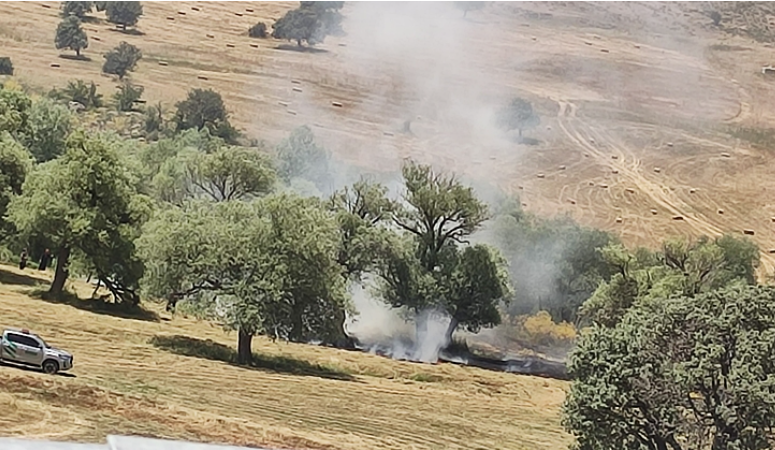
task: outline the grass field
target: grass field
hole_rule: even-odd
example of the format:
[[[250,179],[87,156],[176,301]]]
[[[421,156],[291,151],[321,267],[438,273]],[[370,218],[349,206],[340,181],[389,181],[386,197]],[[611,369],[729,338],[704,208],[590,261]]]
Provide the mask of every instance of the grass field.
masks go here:
[[[169,316],[153,309],[133,317],[118,317],[83,300],[54,303],[41,299],[40,291],[46,288],[48,274],[0,265],[0,326],[29,327],[51,343],[75,353],[73,374],[50,376],[9,366],[0,367],[0,435],[60,440],[100,441],[110,432],[223,443],[304,449],[563,449],[570,439],[559,426],[559,410],[567,384],[557,381],[487,371],[447,364],[427,365],[399,362],[368,354],[255,339],[256,367],[239,367],[230,362],[236,337],[207,322]],[[92,290],[85,282],[75,281],[70,288],[86,299]]]

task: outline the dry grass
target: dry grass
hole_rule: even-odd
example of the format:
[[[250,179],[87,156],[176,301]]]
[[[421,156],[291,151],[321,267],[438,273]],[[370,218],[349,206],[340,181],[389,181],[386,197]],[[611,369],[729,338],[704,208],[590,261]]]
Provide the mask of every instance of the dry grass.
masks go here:
[[[388,360],[374,355],[255,339],[256,365],[243,368],[232,363],[234,337],[211,323],[169,316],[158,310],[159,319],[117,317],[70,300],[66,303],[46,302],[32,295],[48,282],[48,274],[2,266],[0,272],[0,310],[4,311],[1,326],[25,326],[39,333],[52,343],[75,353],[75,368],[70,376],[49,376],[12,367],[0,367],[0,409],[10,414],[0,414],[1,435],[68,440],[100,441],[111,432],[202,441],[301,449],[457,449],[561,449],[570,441],[559,425],[559,409],[567,384],[555,381],[486,371],[446,364],[424,365]],[[85,298],[92,289],[85,283],[73,282],[70,288]]]

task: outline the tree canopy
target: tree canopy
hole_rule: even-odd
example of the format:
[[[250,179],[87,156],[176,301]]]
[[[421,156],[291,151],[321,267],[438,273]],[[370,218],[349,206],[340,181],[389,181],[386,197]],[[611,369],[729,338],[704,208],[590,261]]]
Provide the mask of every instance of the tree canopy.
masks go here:
[[[487,2],[479,1],[454,1],[454,6],[463,11],[463,17],[466,17],[468,12],[483,9]]]
[[[141,2],[137,1],[111,1],[105,3],[104,7],[108,21],[118,25],[124,30],[129,26],[135,26],[143,12],[143,8]]]
[[[297,8],[289,11],[281,18],[276,21],[273,25],[272,38],[295,41],[300,48],[304,42],[311,46],[323,42],[326,36],[327,30],[326,24],[322,21],[322,17],[320,13],[314,9],[306,8]]]
[[[594,326],[584,333],[570,359],[569,372],[575,380],[564,405],[564,425],[575,436],[577,449],[657,449],[684,450],[704,448],[721,449],[769,449],[773,443],[772,429],[775,424],[775,367],[772,356],[775,351],[775,317],[772,313],[775,291],[772,287],[740,286],[716,290],[691,297],[658,298],[634,305],[614,327]]]
[[[75,51],[77,56],[80,56],[82,50],[88,48],[88,37],[82,28],[80,20],[75,16],[68,16],[61,21],[56,30],[55,45],[57,49],[62,49],[66,48]]]
[[[183,130],[193,128],[200,130],[206,127],[211,134],[231,141],[236,137],[237,133],[229,122],[226,108],[220,94],[210,89],[192,89],[186,99],[176,104],[177,109],[175,119],[178,130]]]
[[[50,100],[43,98],[35,101],[30,109],[27,130],[21,140],[30,151],[37,162],[44,162],[58,157],[65,152],[67,138],[72,128],[72,118],[69,109]]]
[[[5,239],[14,232],[13,225],[6,220],[6,213],[8,205],[14,196],[19,196],[22,192],[22,187],[27,175],[32,168],[32,157],[29,152],[6,131],[0,132],[0,233],[2,233],[1,239]]]
[[[91,12],[93,6],[93,2],[89,1],[66,1],[61,3],[62,17],[74,16],[78,17],[80,20],[84,20],[87,14]]]
[[[498,113],[497,118],[497,122],[499,126],[508,131],[517,129],[520,137],[522,135],[523,130],[537,126],[540,122],[539,116],[534,111],[531,103],[526,100],[519,98],[514,98],[503,108]]]
[[[0,75],[14,75],[14,67],[10,57],[2,56],[4,57],[0,57]]]
[[[118,46],[112,49],[104,56],[105,61],[102,67],[102,73],[118,75],[120,80],[131,71],[133,71],[137,63],[142,57],[142,53],[140,49],[133,45],[122,41]]]

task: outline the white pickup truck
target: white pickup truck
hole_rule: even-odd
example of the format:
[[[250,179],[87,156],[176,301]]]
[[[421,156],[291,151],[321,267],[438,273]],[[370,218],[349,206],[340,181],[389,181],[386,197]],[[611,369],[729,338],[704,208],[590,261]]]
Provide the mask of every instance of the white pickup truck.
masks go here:
[[[39,336],[24,329],[4,329],[0,343],[0,362],[7,362],[41,369],[48,374],[56,374],[57,372],[69,370],[73,367],[73,356],[67,352],[50,346]]]

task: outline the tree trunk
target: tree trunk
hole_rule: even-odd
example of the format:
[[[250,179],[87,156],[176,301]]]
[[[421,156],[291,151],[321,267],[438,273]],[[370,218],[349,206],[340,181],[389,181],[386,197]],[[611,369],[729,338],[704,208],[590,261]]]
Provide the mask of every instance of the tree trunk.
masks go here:
[[[518,134],[521,139],[522,136],[522,128],[519,128],[518,130]]]
[[[124,31],[126,31],[127,27],[127,25],[125,24],[121,24],[123,32]]]
[[[291,311],[291,323],[292,327],[289,336],[289,340],[292,342],[301,342],[304,334],[303,325],[303,321],[301,308],[295,306]]]
[[[68,277],[68,271],[67,266],[70,254],[70,248],[62,246],[59,250],[57,255],[57,259],[54,279],[50,288],[49,293],[55,296],[59,296],[63,292],[65,283]]]
[[[77,57],[80,57],[80,49],[76,48],[78,49],[75,49]]]
[[[452,342],[452,337],[454,332],[459,324],[459,322],[456,318],[452,317],[446,331],[445,336],[445,346],[449,346]]]
[[[297,43],[298,47],[302,47],[302,43],[301,39],[297,39]]]
[[[242,329],[238,330],[238,364],[248,364],[252,363],[252,343],[253,333],[248,332]]]

